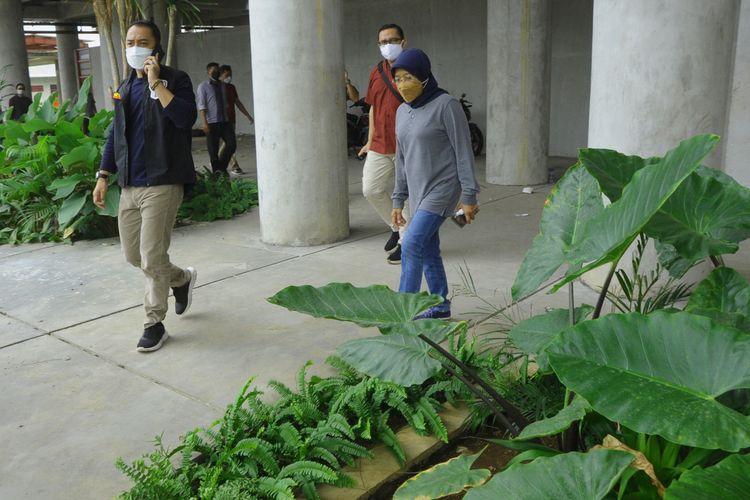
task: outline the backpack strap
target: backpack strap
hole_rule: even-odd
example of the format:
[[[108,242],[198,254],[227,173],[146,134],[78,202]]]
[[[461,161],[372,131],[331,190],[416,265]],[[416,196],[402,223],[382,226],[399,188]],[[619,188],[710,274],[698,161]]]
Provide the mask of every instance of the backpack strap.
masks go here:
[[[400,103],[404,102],[403,98],[400,93],[396,90],[390,80],[386,75],[384,69],[384,61],[380,61],[377,66],[378,71],[382,79],[387,87]]]

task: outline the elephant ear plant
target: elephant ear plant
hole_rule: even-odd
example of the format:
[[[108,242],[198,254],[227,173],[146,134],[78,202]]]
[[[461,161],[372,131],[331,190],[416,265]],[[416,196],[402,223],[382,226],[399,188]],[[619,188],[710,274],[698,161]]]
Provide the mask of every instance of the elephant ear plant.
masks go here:
[[[116,233],[116,217],[120,191],[112,177],[107,195],[107,209],[100,209],[94,206],[91,196],[95,183],[94,174],[99,165],[102,150],[113,114],[103,109],[92,117],[85,115],[91,83],[90,77],[84,81],[75,102],[65,101],[57,108],[53,105],[58,96],[54,94],[42,103],[41,94],[36,95],[27,113],[18,121],[10,120],[7,113],[0,127],[2,158],[0,165],[0,243],[18,243],[36,241],[58,241],[78,235],[89,236],[110,236]]]
[[[736,252],[740,242],[750,236],[750,191],[723,173],[700,164],[719,138],[705,134],[684,141],[663,157],[644,159],[601,149],[581,150],[579,160],[551,192],[545,204],[540,231],[518,273],[512,291],[516,301],[532,293],[566,263],[566,275],[551,288],[553,292],[585,272],[602,265],[612,266],[591,319],[572,324],[567,310],[555,310],[519,323],[510,333],[510,340],[523,352],[535,358],[542,373],[554,373],[567,388],[564,408],[556,416],[527,425],[514,440],[499,442],[522,452],[507,468],[479,485],[476,478],[490,477],[464,463],[448,462],[451,487],[441,483],[442,491],[459,492],[471,487],[464,498],[605,498],[747,498],[750,479],[750,284],[739,273],[722,265],[721,254]],[[700,261],[710,259],[717,268],[697,286],[683,310],[667,309],[600,316],[603,300],[620,258],[635,239],[654,238],[661,262],[676,277]],[[402,486],[393,498],[437,498],[435,468],[418,475]],[[574,436],[569,452],[540,445],[533,439]],[[575,316],[582,319],[592,312],[591,305],[578,307]],[[613,203],[605,208],[597,200],[604,193]]]

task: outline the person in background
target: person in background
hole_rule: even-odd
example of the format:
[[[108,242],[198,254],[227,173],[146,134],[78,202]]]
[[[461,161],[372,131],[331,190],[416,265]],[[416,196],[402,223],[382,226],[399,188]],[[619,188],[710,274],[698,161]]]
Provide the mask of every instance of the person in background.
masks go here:
[[[410,200],[411,218],[408,229],[402,240],[402,257],[399,293],[416,293],[420,291],[423,274],[426,280],[430,293],[443,297],[444,301],[419,315],[414,319],[445,319],[451,316],[447,278],[440,252],[439,229],[447,217],[453,216],[457,208],[463,210],[466,223],[470,224],[479,210],[477,199],[479,187],[474,170],[474,160],[468,123],[459,100],[440,88],[432,73],[430,60],[424,52],[418,49],[407,49],[392,64],[396,85],[405,102],[398,109],[396,119],[397,148],[396,153],[396,177],[392,200],[392,223],[399,226],[407,224],[403,212],[405,200]]]
[[[213,172],[228,175],[227,169],[229,161],[236,149],[236,140],[233,128],[229,121],[226,84],[220,80],[219,64],[211,61],[206,67],[209,79],[200,83],[197,90],[197,105],[203,124],[203,129],[207,139],[207,147]],[[219,146],[222,139],[226,144],[225,150],[219,155]]]
[[[347,71],[345,71],[345,85],[346,91],[347,101],[351,101],[352,103],[356,103],[360,98],[359,93],[357,88],[352,84]]]
[[[240,100],[236,88],[232,82],[232,68],[228,65],[223,65],[219,67],[220,79],[225,85],[226,90],[227,110],[231,133],[235,138],[236,145],[236,118],[235,107],[247,117],[251,124],[254,124],[254,119],[247,110],[244,105]],[[230,158],[231,171],[236,174],[240,174],[244,171],[239,167],[235,153]],[[227,143],[225,140],[219,150],[219,156],[223,156]]]
[[[27,113],[32,101],[29,97],[25,95],[25,85],[19,82],[16,86],[16,95],[9,100],[9,106],[14,108],[11,117],[12,120],[17,120],[21,118],[21,116]]]
[[[93,201],[96,206],[104,209],[109,202],[107,195],[109,175],[116,175],[121,188],[118,215],[118,225],[122,250],[128,263],[142,270],[146,278],[144,308],[146,317],[143,333],[136,347],[137,351],[148,352],[158,350],[169,336],[162,322],[167,314],[169,287],[173,290],[176,314],[183,316],[191,306],[193,288],[197,279],[197,272],[193,267],[181,268],[171,263],[168,253],[173,228],[186,185],[196,184],[196,177],[191,150],[191,129],[197,115],[192,83],[186,72],[160,64],[163,53],[160,42],[161,36],[158,27],[151,21],[139,20],[132,23],[126,34],[126,59],[132,71],[113,95],[115,114],[96,177]]]
[[[399,56],[406,44],[403,30],[397,24],[386,24],[378,30],[378,45],[383,59],[371,70],[365,102],[370,106],[369,115],[369,134],[367,142],[359,152],[359,156],[367,154],[363,170],[362,184],[363,194],[368,201],[391,231],[389,238],[384,247],[385,252],[391,252],[386,259],[389,264],[399,264],[401,260],[401,248],[399,242],[407,226],[399,227],[391,222],[391,203],[390,196],[394,187],[396,139],[395,127],[396,111],[402,101],[391,75],[391,64]]]

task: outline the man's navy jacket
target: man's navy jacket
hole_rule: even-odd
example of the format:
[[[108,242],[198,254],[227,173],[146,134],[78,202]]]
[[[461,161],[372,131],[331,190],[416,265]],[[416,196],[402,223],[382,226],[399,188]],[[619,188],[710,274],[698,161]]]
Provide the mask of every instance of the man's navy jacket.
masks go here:
[[[163,108],[159,100],[150,97],[148,90],[144,93],[144,157],[147,185],[192,184],[197,182],[191,148],[192,139],[191,130],[197,116],[197,108],[192,83],[189,77],[185,72],[166,66],[161,66],[159,79],[166,81],[166,87],[175,95],[167,107]],[[128,145],[126,135],[126,116],[125,103],[129,102],[128,95],[136,73],[134,69],[128,78],[122,82],[113,97],[115,109],[114,120],[106,143],[100,169],[118,173],[118,184],[125,187],[128,183]]]

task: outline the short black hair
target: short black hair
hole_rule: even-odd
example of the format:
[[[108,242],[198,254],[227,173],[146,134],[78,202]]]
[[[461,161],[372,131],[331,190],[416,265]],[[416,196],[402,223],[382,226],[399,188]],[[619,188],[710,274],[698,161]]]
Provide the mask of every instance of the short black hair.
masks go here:
[[[386,24],[380,27],[378,31],[378,34],[383,31],[389,29],[396,29],[398,32],[402,40],[404,38],[404,34],[403,30],[399,25],[390,23],[392,24]]]
[[[128,29],[134,26],[138,26],[147,27],[151,30],[153,35],[157,42],[157,46],[161,46],[161,34],[159,29],[157,25],[152,21],[144,19],[140,19],[131,23]]]
[[[219,68],[219,63],[215,62],[210,62],[206,65],[206,69],[209,70],[210,68],[215,66],[215,67]]]
[[[164,53],[163,49],[161,45],[161,35],[160,30],[156,24],[152,20],[140,19],[132,22],[128,29],[132,28],[133,26],[137,26],[146,27],[150,29],[156,41],[156,47],[155,49],[159,55],[160,59],[164,57]]]
[[[232,69],[230,65],[225,64],[220,66],[219,69],[220,74],[222,74],[227,71],[232,71]]]
[[[25,84],[22,82],[20,82],[16,84],[16,88],[21,87],[23,87],[25,90]]]

